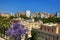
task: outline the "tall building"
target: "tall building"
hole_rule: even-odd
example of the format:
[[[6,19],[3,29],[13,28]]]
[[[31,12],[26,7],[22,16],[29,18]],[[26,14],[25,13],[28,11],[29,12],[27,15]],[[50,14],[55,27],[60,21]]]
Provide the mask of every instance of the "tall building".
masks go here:
[[[60,12],[55,13],[57,14],[57,18],[60,18]]]
[[[30,10],[27,10],[26,12],[26,16],[29,17],[30,17],[30,13],[31,15]]]

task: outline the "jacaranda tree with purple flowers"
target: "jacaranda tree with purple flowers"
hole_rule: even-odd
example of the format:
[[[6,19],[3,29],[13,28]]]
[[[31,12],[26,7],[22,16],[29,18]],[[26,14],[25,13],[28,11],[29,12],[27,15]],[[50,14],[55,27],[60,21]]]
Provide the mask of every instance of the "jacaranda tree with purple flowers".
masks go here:
[[[19,23],[15,23],[14,22],[13,27],[6,31],[6,34],[11,37],[15,37],[19,40],[21,40],[21,35],[27,35],[28,35],[27,31],[28,33],[28,29],[24,27],[25,26]],[[28,36],[26,36],[26,37],[27,37]]]

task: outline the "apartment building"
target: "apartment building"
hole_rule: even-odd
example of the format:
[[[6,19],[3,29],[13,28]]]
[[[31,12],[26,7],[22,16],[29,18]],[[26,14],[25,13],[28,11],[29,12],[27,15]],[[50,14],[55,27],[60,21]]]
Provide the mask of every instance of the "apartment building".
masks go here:
[[[19,13],[15,14],[16,17],[20,17],[20,15],[26,15],[26,13],[24,12],[17,12]]]
[[[60,12],[57,12],[56,14],[57,18],[60,18]]]
[[[30,17],[31,12],[29,11],[31,10],[27,10],[26,12],[26,16],[29,17]]]
[[[39,29],[37,29],[39,34],[39,40],[60,40],[60,28],[59,24],[55,23],[57,24],[50,23],[46,23],[46,24],[41,25]]]

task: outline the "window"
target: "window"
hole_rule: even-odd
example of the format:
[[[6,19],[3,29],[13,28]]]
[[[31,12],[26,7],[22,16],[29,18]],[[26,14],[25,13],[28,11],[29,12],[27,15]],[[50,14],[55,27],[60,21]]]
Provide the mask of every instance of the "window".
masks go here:
[[[53,29],[52,32],[54,31]]]
[[[49,27],[48,30],[49,32]]]

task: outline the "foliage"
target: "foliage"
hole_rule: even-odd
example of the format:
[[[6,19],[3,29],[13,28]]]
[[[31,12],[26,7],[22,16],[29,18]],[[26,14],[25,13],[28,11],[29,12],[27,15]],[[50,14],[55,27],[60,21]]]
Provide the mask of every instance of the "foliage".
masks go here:
[[[5,36],[5,32],[10,26],[10,19],[9,19],[5,17],[2,17],[0,14],[0,32],[1,36],[3,33]]]
[[[33,28],[31,32],[33,33],[31,33],[32,37],[31,40],[38,40],[38,31],[34,29]]]
[[[36,21],[40,21],[38,20],[42,18],[37,17],[34,17],[35,22]]]
[[[44,18],[42,19],[44,23],[60,23],[60,18],[48,17],[50,18]]]
[[[20,17],[26,19],[26,20],[31,19],[25,15],[20,15]]]
[[[18,17],[10,16],[9,18],[11,19],[16,18]]]

